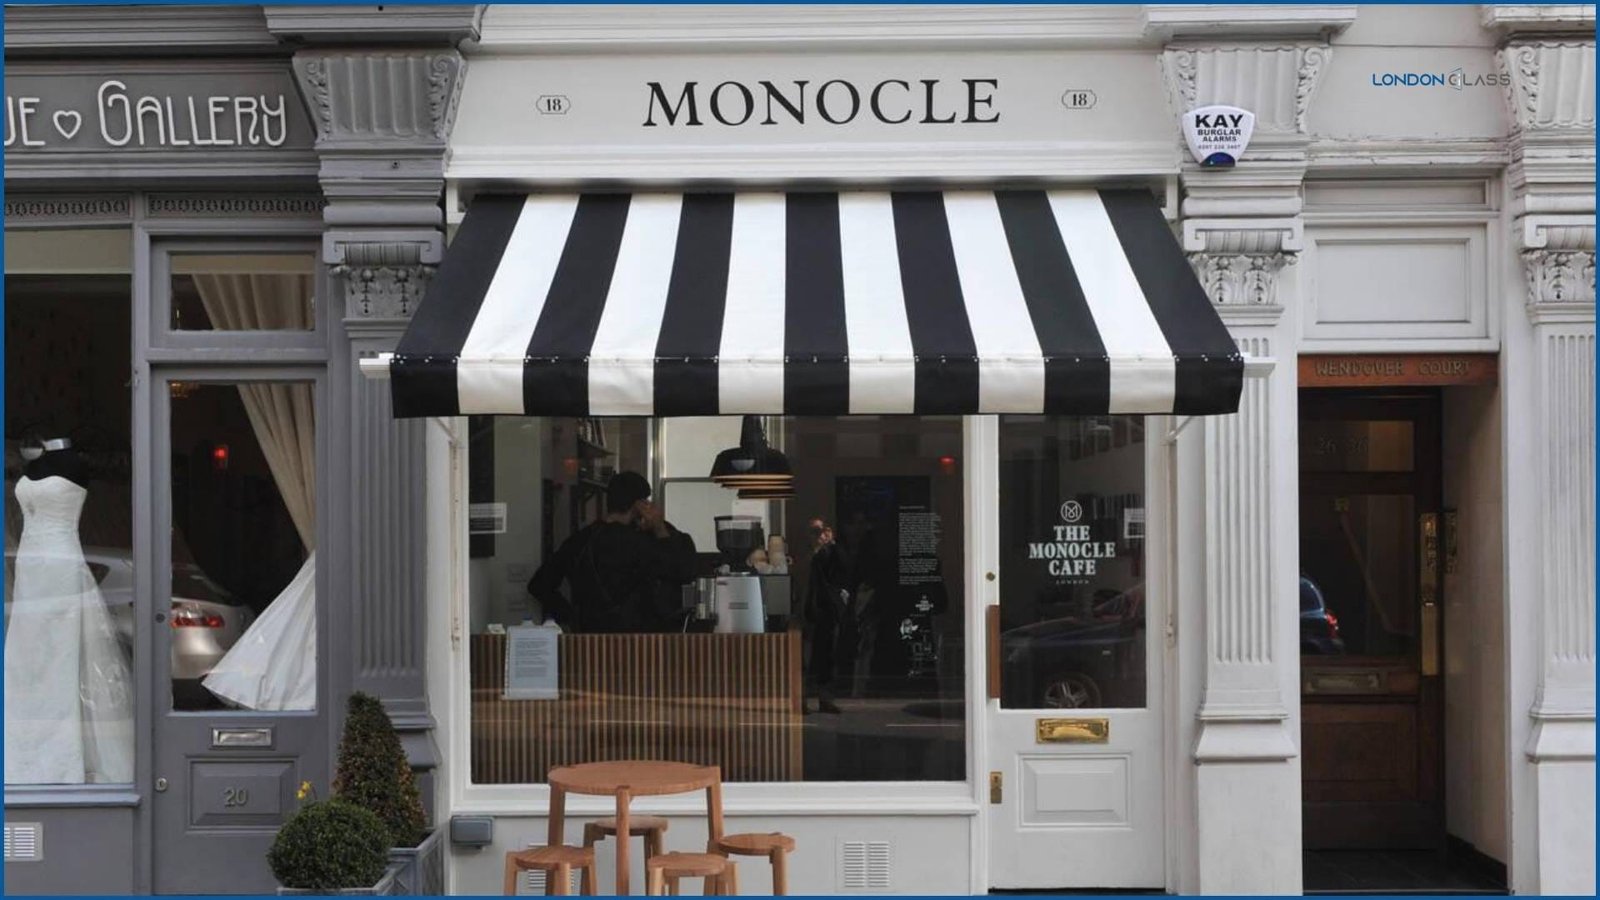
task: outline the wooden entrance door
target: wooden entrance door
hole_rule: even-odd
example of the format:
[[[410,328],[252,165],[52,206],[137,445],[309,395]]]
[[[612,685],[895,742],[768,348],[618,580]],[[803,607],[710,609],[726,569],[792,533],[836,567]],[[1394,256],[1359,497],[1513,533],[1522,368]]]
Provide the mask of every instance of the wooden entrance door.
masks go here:
[[[1392,392],[1302,390],[1300,397],[1300,591],[1304,843],[1307,848],[1434,848],[1442,845],[1442,680],[1440,670],[1442,555],[1439,399],[1436,391],[1410,389]]]

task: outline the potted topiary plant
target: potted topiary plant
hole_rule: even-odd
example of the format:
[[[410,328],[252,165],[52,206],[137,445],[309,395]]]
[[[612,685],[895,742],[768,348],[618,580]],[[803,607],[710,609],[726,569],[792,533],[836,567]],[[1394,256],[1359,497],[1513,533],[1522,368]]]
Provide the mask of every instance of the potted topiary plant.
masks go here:
[[[395,893],[402,895],[438,895],[443,893],[443,859],[441,831],[429,830],[418,787],[393,724],[378,698],[359,692],[350,695],[344,731],[339,748],[333,791],[338,798],[373,812],[390,832],[389,857],[396,867]]]
[[[307,803],[290,816],[280,828],[268,853],[268,863],[279,883],[279,895],[392,895],[396,869],[389,860],[389,830],[373,812],[336,798]],[[303,783],[301,793],[302,800],[310,786]]]

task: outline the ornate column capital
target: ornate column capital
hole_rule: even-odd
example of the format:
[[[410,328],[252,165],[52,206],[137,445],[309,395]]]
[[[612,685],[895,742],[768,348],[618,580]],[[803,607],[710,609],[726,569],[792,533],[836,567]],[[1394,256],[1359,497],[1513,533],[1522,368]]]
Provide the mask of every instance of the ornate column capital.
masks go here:
[[[1517,37],[1497,51],[1497,62],[1506,79],[1506,99],[1514,130],[1524,132],[1567,134],[1579,139],[1586,135],[1592,143],[1595,121],[1594,83],[1595,43],[1593,39]]]
[[[444,149],[458,107],[466,61],[460,52],[453,49],[389,49],[369,51],[307,50],[296,54],[292,63],[318,130],[318,150]]]
[[[345,284],[346,318],[378,322],[385,320],[407,321],[423,296],[443,253],[442,235],[437,232],[418,231],[410,232],[358,232],[329,232],[324,239],[324,260],[330,264],[332,274]]]
[[[1307,136],[1307,114],[1318,83],[1333,51],[1325,41],[1308,41],[1272,41],[1202,45],[1174,44],[1163,50],[1162,62],[1171,101],[1178,113],[1201,106],[1224,103],[1251,110],[1256,116],[1256,136],[1269,145],[1284,137]]]

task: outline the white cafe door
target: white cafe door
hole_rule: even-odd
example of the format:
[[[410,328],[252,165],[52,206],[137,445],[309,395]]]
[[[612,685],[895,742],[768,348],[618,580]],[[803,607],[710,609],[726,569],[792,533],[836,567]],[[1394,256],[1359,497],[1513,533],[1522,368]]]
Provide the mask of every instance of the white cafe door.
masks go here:
[[[1142,416],[1074,417],[1001,416],[976,429],[999,466],[985,496],[975,496],[990,582],[986,609],[989,881],[992,888],[1164,888],[1165,874],[1161,707],[1163,623],[1159,590],[1146,590],[1152,554],[1144,533],[1147,477],[1163,456],[1152,451]]]

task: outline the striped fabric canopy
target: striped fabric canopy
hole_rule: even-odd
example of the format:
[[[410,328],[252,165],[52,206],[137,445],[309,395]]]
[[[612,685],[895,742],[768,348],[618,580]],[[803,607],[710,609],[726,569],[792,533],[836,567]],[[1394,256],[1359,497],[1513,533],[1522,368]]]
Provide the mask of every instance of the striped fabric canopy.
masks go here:
[[[1148,191],[1036,191],[617,194],[482,196],[474,201],[390,365],[396,416],[508,414],[578,416],[769,414],[1228,413],[1236,409],[1242,384],[1242,360]]]

